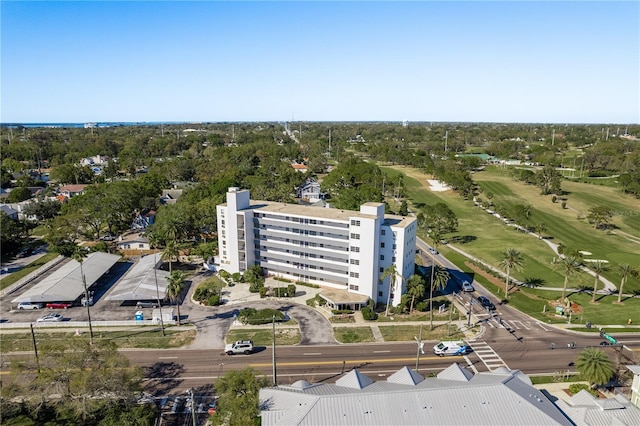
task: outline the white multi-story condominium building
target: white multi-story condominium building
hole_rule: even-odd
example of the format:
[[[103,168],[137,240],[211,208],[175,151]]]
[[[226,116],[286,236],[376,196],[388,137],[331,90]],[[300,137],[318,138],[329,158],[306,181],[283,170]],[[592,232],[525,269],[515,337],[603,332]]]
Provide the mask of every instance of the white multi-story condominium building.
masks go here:
[[[268,274],[340,290],[344,290],[344,294],[361,295],[359,305],[366,303],[367,298],[384,303],[390,300],[392,305],[398,305],[402,294],[406,291],[406,281],[414,272],[417,222],[415,218],[384,214],[384,203],[364,203],[358,211],[353,211],[275,202],[251,200],[249,191],[229,187],[226,204],[217,205],[217,215],[220,268],[232,273],[244,271],[253,265],[259,265]],[[380,280],[385,270],[395,264],[394,288],[390,289],[391,277]]]

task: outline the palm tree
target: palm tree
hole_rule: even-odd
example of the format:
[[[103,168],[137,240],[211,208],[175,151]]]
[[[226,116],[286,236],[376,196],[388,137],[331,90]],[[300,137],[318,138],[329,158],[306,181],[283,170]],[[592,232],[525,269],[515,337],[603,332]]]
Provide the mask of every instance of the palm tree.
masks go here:
[[[581,376],[593,385],[601,385],[607,383],[614,373],[614,369],[613,364],[606,354],[601,350],[593,348],[587,348],[580,352],[576,361],[576,368],[580,373]]]
[[[169,272],[172,273],[172,263],[173,259],[179,257],[179,250],[175,241],[171,240],[166,243],[165,248],[162,252],[162,260],[169,260]]]
[[[510,283],[510,273],[512,269],[521,270],[523,265],[524,260],[522,255],[519,251],[514,248],[508,248],[502,253],[503,257],[500,263],[500,267],[506,268],[507,274],[506,282],[505,287],[505,299],[509,299],[508,298]]]
[[[629,276],[633,276],[637,275],[638,271],[634,268],[628,264],[620,264],[618,267],[619,272],[621,275],[621,281],[620,286],[617,303],[621,303],[622,294],[623,290],[623,287],[627,280]]]
[[[380,281],[384,281],[388,277],[390,278],[390,282],[387,301],[385,313],[385,316],[388,316],[390,302],[392,290],[395,289],[396,276],[398,275],[396,269],[395,264],[396,263],[392,264],[384,270],[380,278]]]
[[[409,279],[407,283],[407,293],[412,297],[411,302],[409,313],[413,311],[414,302],[416,297],[422,297],[425,292],[425,285],[424,281],[420,275],[414,274]]]
[[[180,319],[180,303],[179,305],[180,296],[184,288],[185,283],[184,280],[184,275],[182,271],[175,271],[167,278],[169,281],[169,285],[167,288],[167,295],[172,302],[176,304],[177,310],[178,326],[182,325],[181,324]]]
[[[600,260],[597,261],[592,263],[591,262],[590,269],[592,269],[595,274],[595,280],[594,287],[592,295],[592,298],[591,303],[595,302],[595,299],[598,285],[600,276],[600,274],[604,272],[608,269],[606,264]]]
[[[90,300],[86,282],[86,278],[83,269],[83,262],[86,252],[82,247],[76,246],[71,255],[72,259],[76,260],[80,265],[81,276],[84,290],[85,298],[85,306],[86,304],[88,318],[90,335],[90,345],[93,345],[93,334],[91,318],[90,313]]]
[[[432,280],[430,288],[430,330],[433,330],[433,295],[434,289],[439,291],[445,288],[448,281],[450,277],[450,275],[447,269],[438,265],[434,265],[432,268]]]
[[[579,262],[574,256],[568,256],[563,258],[556,262],[560,265],[560,268],[563,272],[565,277],[564,282],[561,300],[562,303],[564,303],[569,277],[574,274],[582,271],[582,268]]]

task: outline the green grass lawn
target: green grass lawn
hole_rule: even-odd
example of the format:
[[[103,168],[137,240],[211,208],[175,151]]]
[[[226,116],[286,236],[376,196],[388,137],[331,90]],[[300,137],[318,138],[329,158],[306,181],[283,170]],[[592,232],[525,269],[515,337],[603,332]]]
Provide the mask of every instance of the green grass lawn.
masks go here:
[[[379,328],[381,334],[386,342],[395,341],[413,341],[420,335],[420,326],[414,325],[406,325],[384,326],[380,325]],[[427,322],[422,328],[422,340],[454,340],[464,338],[464,334],[460,332],[455,325],[448,326],[448,324],[440,324],[434,325],[434,330],[429,330],[429,325]]]
[[[569,193],[569,208],[563,210],[560,202],[552,203],[551,196],[541,197],[538,188],[514,181],[505,171],[494,169],[472,175],[474,179],[484,190],[480,196],[486,200],[486,192],[494,192],[493,202],[505,205],[528,204],[532,206],[532,223],[543,223],[547,229],[544,235],[556,243],[562,243],[568,247],[593,252],[593,257],[611,261],[611,269],[603,275],[617,285],[621,279],[614,266],[620,263],[640,264],[640,244],[618,235],[595,230],[585,219],[579,219],[579,213],[589,211],[586,203],[611,199],[615,208],[630,212],[637,201],[613,188],[573,182],[562,182]],[[517,231],[502,221],[474,206],[472,202],[463,199],[451,191],[434,193],[423,186],[428,176],[415,169],[399,166],[395,173],[406,173],[404,180],[408,197],[415,211],[423,205],[444,202],[453,210],[458,218],[459,226],[458,232],[445,238],[467,252],[497,267],[501,259],[501,254],[507,247],[514,247],[524,254],[525,262],[523,271],[513,271],[511,275],[520,280],[537,279],[543,287],[562,287],[564,276],[552,263],[554,256],[553,251],[544,241]],[[621,231],[639,237],[640,224],[634,227],[640,216],[629,215],[614,218]],[[584,272],[571,278],[570,287],[593,286],[593,278]],[[640,279],[631,277],[625,286],[625,292],[640,291]],[[448,258],[450,251],[443,246],[441,250]],[[599,198],[593,198],[596,193],[600,193]]]
[[[0,290],[8,287],[27,275],[36,270],[59,255],[56,253],[47,253],[35,261],[27,265],[23,268],[0,280]]]
[[[255,346],[272,346],[273,342],[273,332],[271,328],[267,329],[231,329],[226,337],[226,342],[229,343],[241,340],[253,340]],[[294,345],[300,343],[301,339],[299,329],[295,328],[276,328],[276,345]]]
[[[334,327],[334,336],[337,341],[341,343],[359,343],[374,342],[375,340],[372,332],[371,327]]]
[[[120,348],[154,348],[158,349],[169,348],[178,348],[192,343],[196,334],[196,330],[181,330],[169,328],[165,330],[166,336],[162,336],[161,330],[155,328],[138,328],[127,330],[110,331],[106,330],[94,330],[94,341],[105,340],[111,340]],[[36,341],[39,348],[49,345],[62,345],[69,346],[84,342],[89,341],[89,332],[87,331],[76,337],[75,329],[65,331],[35,330]],[[20,333],[1,333],[0,353],[20,351],[33,351],[33,342],[31,332]]]

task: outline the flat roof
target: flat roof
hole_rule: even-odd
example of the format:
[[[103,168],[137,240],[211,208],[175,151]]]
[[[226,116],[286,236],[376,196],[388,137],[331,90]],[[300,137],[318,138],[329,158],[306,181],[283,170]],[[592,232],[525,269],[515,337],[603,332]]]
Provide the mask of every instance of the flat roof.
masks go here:
[[[84,294],[84,286],[82,280],[81,269],[84,274],[87,287],[90,287],[120,259],[120,256],[101,252],[95,252],[89,254],[83,261],[81,267],[80,263],[75,260],[71,259],[56,270],[36,283],[30,288],[18,297],[12,300],[13,303],[28,302],[70,302],[75,300]]]
[[[329,207],[330,208],[311,205],[307,205],[292,203],[286,203],[256,200],[251,200],[249,209],[265,212],[271,212],[281,214],[287,214],[312,218],[323,218],[340,221],[348,222],[351,217],[361,217],[372,218],[373,216],[369,214],[365,214],[355,210],[347,210]],[[416,220],[414,217],[407,216],[407,217],[385,214],[385,224],[396,227],[405,227]],[[363,205],[377,205],[378,203],[368,202]],[[224,202],[223,206],[228,205]]]
[[[162,261],[157,255],[148,255],[142,257],[134,263],[132,268],[119,280],[106,298],[106,300],[119,301],[157,300],[158,296],[161,300],[165,298],[167,289],[169,283],[167,278],[170,276],[169,272],[157,269],[158,263]],[[156,289],[156,279],[157,281],[157,292]]]
[[[368,295],[357,294],[355,293],[351,293],[346,290],[334,289],[329,289],[323,288],[323,290],[319,293],[320,297],[337,304],[356,303],[367,303],[369,299]]]

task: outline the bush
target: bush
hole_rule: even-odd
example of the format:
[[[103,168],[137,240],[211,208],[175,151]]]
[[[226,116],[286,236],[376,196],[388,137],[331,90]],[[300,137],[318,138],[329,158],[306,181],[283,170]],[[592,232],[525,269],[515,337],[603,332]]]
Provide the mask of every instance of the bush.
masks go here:
[[[370,307],[366,306],[361,309],[361,310],[364,320],[367,320],[372,321],[377,319],[377,313],[374,312]]]
[[[287,283],[291,283],[293,281],[291,280],[286,278],[280,277],[273,277],[273,279],[279,281]]]
[[[597,391],[593,389],[588,385],[583,383],[574,383],[569,386],[569,391],[574,395],[578,393],[582,390],[584,389],[586,390],[593,395],[597,397],[599,397],[599,395]]]
[[[296,281],[295,283],[296,285],[300,285],[312,288],[320,288],[320,286],[312,283],[308,283],[300,281]]]
[[[216,306],[220,305],[220,296],[219,294],[215,294],[208,298],[208,302],[207,300],[208,306]]]
[[[429,306],[428,302],[422,301],[420,302],[418,302],[415,306],[415,308],[417,311],[424,312],[428,311]]]
[[[257,310],[252,308],[248,308],[240,312],[238,318],[244,323],[254,325],[267,324],[273,322],[273,317],[275,316],[276,321],[282,321],[285,317],[283,313],[275,309],[265,309]]]
[[[312,298],[310,298],[305,301],[306,305],[313,308],[317,306],[316,298],[314,297]]]
[[[348,314],[352,314],[355,312],[352,310],[347,309],[343,309],[341,310],[334,310],[330,311],[335,315]]]
[[[249,291],[252,293],[259,293],[261,288],[264,288],[264,284],[260,282],[253,282],[255,283],[251,283],[249,287]]]
[[[291,297],[288,292],[288,288],[284,287],[275,287],[271,289],[270,295],[274,297]]]
[[[267,293],[267,288],[263,286],[259,288],[259,292],[260,298],[265,298]]]
[[[295,297],[296,291],[296,286],[292,284],[291,284],[287,286],[287,290],[289,297]]]

